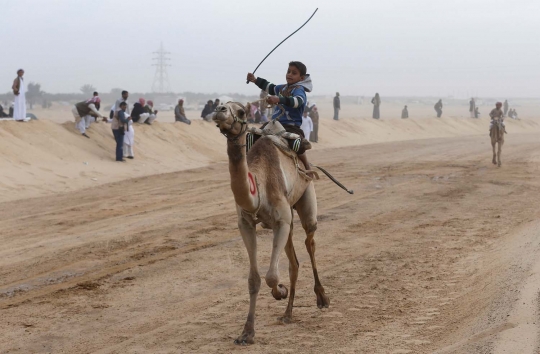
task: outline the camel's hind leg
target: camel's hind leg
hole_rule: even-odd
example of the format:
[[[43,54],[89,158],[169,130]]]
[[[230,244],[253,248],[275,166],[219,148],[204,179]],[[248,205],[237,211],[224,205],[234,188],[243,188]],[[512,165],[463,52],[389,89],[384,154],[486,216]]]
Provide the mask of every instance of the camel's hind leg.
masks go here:
[[[289,271],[290,283],[289,300],[287,308],[284,315],[281,320],[285,323],[290,323],[292,319],[292,313],[295,294],[296,283],[298,277],[299,263],[294,249],[293,238],[293,225],[291,221],[291,226],[289,236],[287,243],[285,247],[285,251],[289,260]]]
[[[503,141],[500,140],[498,143],[498,147],[497,158],[498,167],[501,167],[502,163],[501,164],[501,159],[502,149]]]
[[[255,329],[254,331],[256,302],[261,283],[260,276],[258,272],[257,257],[257,247],[256,230],[255,225],[245,220],[239,211],[239,217],[238,226],[242,236],[245,246],[247,250],[250,263],[250,270],[248,280],[248,284],[250,299],[249,311],[243,332],[240,337],[235,340],[235,344],[243,345],[255,343],[254,342]]]
[[[317,226],[317,203],[315,191],[313,183],[310,183],[304,194],[295,206],[302,224],[307,236],[305,242],[307,250],[311,260],[315,283],[314,290],[317,297],[317,306],[320,308],[328,308],[330,303],[329,299],[326,295],[323,287],[319,279],[315,258],[315,242],[314,237]]]

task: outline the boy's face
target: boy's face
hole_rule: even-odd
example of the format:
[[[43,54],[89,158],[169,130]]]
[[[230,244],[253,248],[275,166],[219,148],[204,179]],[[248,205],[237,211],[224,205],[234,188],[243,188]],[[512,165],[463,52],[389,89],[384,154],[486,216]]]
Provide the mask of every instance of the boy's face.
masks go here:
[[[294,66],[289,66],[288,70],[287,71],[286,78],[287,84],[293,84],[302,81],[304,78],[304,76],[301,76],[300,71]]]
[[[127,106],[128,105],[121,105],[120,107],[122,111],[126,111],[125,110]]]

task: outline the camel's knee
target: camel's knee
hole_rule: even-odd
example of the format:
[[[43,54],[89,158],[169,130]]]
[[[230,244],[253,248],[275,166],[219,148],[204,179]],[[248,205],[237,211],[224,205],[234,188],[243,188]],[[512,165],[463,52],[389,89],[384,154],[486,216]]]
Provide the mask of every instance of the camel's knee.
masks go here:
[[[317,229],[317,221],[315,218],[314,220],[302,221],[302,226],[307,234],[310,235],[314,234]]]
[[[273,272],[269,271],[266,276],[265,279],[266,283],[270,288],[274,288],[278,286],[279,282],[279,278],[278,275]]]
[[[258,294],[259,290],[260,290],[261,280],[260,275],[257,273],[250,273],[248,280],[248,287],[250,295],[257,294]]]

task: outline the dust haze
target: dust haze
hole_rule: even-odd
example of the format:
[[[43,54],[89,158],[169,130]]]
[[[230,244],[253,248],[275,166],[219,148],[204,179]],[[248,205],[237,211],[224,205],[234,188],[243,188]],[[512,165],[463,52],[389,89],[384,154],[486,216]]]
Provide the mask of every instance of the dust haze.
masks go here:
[[[257,74],[276,82],[283,81],[288,60],[300,60],[306,63],[315,85],[314,94],[327,95],[339,90],[344,95],[370,95],[378,91],[383,96],[484,96],[535,97],[540,73],[538,66],[540,25],[536,18],[540,3],[532,0],[502,1],[434,1],[428,0],[406,1],[394,0],[362,2],[356,1],[275,1],[268,3],[243,0],[233,1],[111,1],[99,0],[88,2],[65,0],[49,1],[19,0],[2,3],[1,37],[3,50],[0,80],[8,90],[18,68],[23,66],[28,80],[41,83],[43,90],[51,93],[78,92],[82,84],[91,84],[106,93],[113,88],[122,88],[137,92],[151,92],[155,68],[151,66],[153,53],[162,42],[172,56],[169,78],[173,92],[232,93],[251,94],[254,88],[245,84],[244,78],[273,47],[302,24],[318,6],[319,12],[307,26],[286,42],[262,65]]]

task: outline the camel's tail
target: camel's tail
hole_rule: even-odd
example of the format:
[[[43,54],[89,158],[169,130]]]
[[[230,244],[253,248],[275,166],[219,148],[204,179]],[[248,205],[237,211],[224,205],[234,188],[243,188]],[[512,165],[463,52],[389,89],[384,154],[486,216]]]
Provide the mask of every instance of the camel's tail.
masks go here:
[[[312,165],[312,166],[317,168],[321,171],[328,177],[337,185],[347,192],[348,193],[352,195],[353,193],[354,195],[354,191],[352,190],[347,189],[345,186],[338,181],[328,172],[323,168],[315,165]]]

